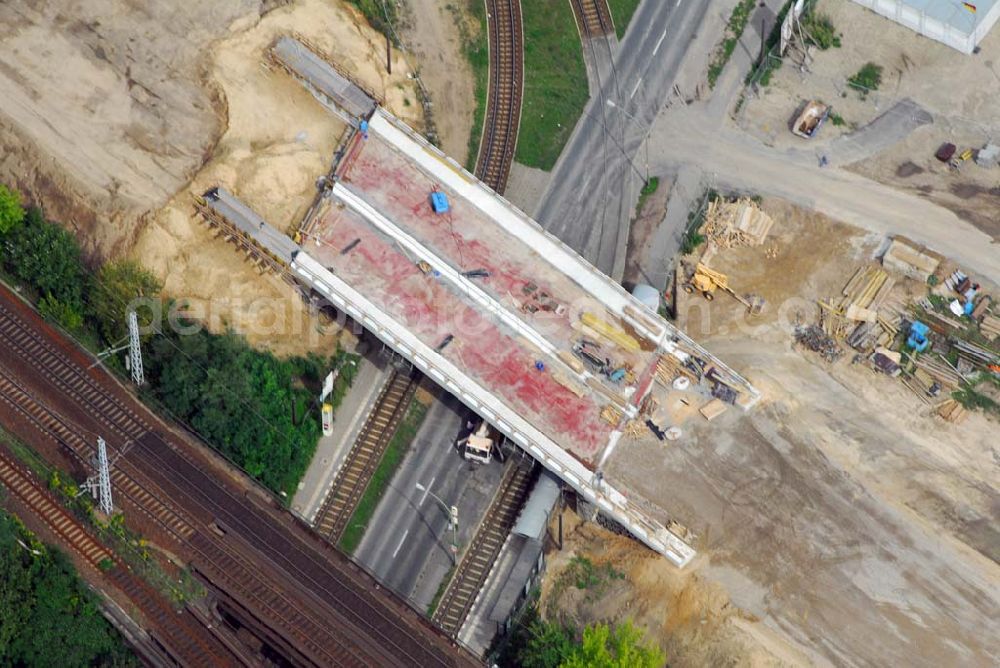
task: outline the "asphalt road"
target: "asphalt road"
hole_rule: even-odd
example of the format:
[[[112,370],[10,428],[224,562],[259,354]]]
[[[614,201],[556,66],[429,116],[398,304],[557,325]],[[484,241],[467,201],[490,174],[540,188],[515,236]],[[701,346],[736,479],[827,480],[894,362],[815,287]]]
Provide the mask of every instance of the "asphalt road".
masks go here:
[[[535,214],[539,223],[613,278],[619,278],[624,270],[624,252],[627,239],[627,225],[645,175],[641,158],[635,166],[625,157],[634,158],[660,109],[664,106],[692,38],[699,31],[711,3],[694,0],[647,0],[640,4],[614,58],[614,69],[610,77],[603,77],[562,153]],[[611,48],[606,40],[592,40],[583,48],[606,51]],[[593,53],[599,62],[608,56],[599,52]]]
[[[459,509],[459,546],[468,543],[500,480],[503,467],[497,462],[484,466],[466,462],[453,446],[470,413],[455,398],[445,395],[433,403],[409,451],[385,493],[354,556],[386,586],[410,601],[419,609],[425,610],[452,564],[451,548],[452,536],[446,511],[433,495],[448,505],[457,505]],[[422,485],[426,491],[418,490],[417,484]]]

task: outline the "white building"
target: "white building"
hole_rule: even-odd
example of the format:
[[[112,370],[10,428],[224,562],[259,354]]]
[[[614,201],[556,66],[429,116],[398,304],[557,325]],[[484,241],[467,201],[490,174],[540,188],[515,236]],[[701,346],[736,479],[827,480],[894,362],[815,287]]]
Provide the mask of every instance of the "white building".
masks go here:
[[[853,0],[854,2],[915,31],[920,34],[943,43],[970,55],[977,45],[990,30],[1000,15],[1000,1],[996,0],[920,0]]]

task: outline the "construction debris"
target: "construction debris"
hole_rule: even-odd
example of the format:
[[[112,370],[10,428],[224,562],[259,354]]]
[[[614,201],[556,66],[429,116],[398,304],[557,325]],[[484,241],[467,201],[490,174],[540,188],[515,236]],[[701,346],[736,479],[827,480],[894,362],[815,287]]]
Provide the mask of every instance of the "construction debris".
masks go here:
[[[979,149],[975,157],[975,161],[978,166],[986,168],[995,168],[1000,160],[1000,146],[988,142],[983,148]]]
[[[702,231],[706,238],[718,246],[724,248],[744,246],[754,247],[762,244],[774,222],[772,218],[762,211],[756,202],[748,198],[741,198],[736,201],[714,200],[708,206]]]
[[[801,112],[792,124],[792,132],[796,135],[808,139],[814,137],[818,130],[829,115],[831,109],[830,106],[818,101],[814,100],[806,103]]]
[[[624,430],[624,436],[635,439],[639,438],[643,432],[643,428],[644,424],[642,420],[637,419],[633,419],[626,424]]]
[[[835,340],[828,335],[818,325],[810,325],[803,327],[797,327],[795,334],[795,338],[798,343],[813,351],[818,353],[828,362],[833,363],[843,356],[844,351],[839,346]]]

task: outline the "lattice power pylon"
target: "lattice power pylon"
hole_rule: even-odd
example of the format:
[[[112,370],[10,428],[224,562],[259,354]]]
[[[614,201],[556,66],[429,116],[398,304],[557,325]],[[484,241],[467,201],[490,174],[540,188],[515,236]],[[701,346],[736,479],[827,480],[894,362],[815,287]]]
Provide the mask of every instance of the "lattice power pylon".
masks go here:
[[[129,353],[128,357],[131,376],[133,381],[137,386],[141,386],[144,382],[144,376],[138,322],[135,310],[128,312],[127,317],[129,336]]]
[[[103,438],[98,437],[98,451],[94,463],[97,472],[95,476],[90,477],[82,484],[83,489],[89,490],[92,494],[96,494],[101,512],[110,517],[114,511],[111,488],[110,471],[110,465],[107,453],[107,445]]]

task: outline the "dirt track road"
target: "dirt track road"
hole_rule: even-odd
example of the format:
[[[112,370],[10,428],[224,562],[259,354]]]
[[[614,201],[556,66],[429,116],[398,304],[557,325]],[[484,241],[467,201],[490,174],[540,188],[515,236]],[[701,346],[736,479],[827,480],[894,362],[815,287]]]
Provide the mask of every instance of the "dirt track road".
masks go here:
[[[714,341],[708,345],[739,369],[753,368],[754,380],[765,386],[771,401],[746,416],[731,412],[710,426],[703,421],[693,424],[688,436],[670,447],[630,444],[616,453],[619,470],[608,469],[609,477],[629,479],[630,487],[672,511],[702,537],[698,546],[705,561],[694,566],[707,578],[724,584],[736,605],[758,616],[821,665],[995,666],[1000,658],[1000,566],[934,525],[940,522],[985,553],[1000,556],[1000,537],[990,528],[990,509],[1000,504],[1000,494],[989,485],[990,455],[985,443],[966,443],[967,463],[955,466],[934,436],[902,431],[907,397],[899,397],[899,410],[882,415],[874,402],[854,396],[822,369],[780,343],[758,343],[752,352],[745,341]],[[981,498],[983,507],[971,506],[966,495]],[[952,516],[926,518],[938,511]]]
[[[653,128],[651,139],[651,170],[655,173],[673,172],[682,164],[698,166],[709,182],[727,188],[777,196],[850,224],[876,232],[904,234],[968,266],[971,270],[985,273],[995,279],[1000,278],[1000,251],[991,237],[946,209],[924,199],[880,184],[853,173],[833,167],[819,168],[816,154],[811,151],[783,151],[771,148],[729,127],[719,127],[716,121],[694,106],[682,109],[674,108],[662,114]]]

